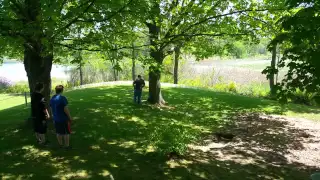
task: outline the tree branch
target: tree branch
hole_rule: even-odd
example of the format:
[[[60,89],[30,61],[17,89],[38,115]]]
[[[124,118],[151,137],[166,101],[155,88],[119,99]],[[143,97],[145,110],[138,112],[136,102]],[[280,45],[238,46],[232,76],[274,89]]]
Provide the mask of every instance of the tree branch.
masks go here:
[[[168,45],[175,42],[173,41],[179,37],[182,37],[187,38],[187,41],[190,41],[193,37],[204,36],[216,37],[223,36],[239,36],[248,35],[248,33],[237,33],[233,34],[225,33],[214,34],[206,33],[199,33],[195,34],[185,34],[171,35],[172,39],[166,42],[163,42],[161,48],[162,49],[163,49]]]
[[[84,9],[84,11],[77,16],[67,24],[63,27],[59,28],[56,33],[51,37],[54,38],[60,33],[64,30],[68,28],[78,20],[84,13],[88,11],[93,4],[94,4],[95,0],[90,0],[86,1],[91,3]]]
[[[237,33],[233,34],[225,33],[214,34],[206,33],[199,33],[195,34],[183,34],[173,35],[169,37],[190,37],[205,36],[209,36],[213,37],[220,36],[237,36],[248,35],[248,33]]]
[[[212,19],[220,18],[221,17],[230,16],[230,15],[242,13],[247,12],[254,12],[252,11],[258,12],[267,11],[271,9],[263,9],[259,10],[250,9],[246,9],[246,10],[235,11],[227,13],[214,16],[212,16],[208,17],[189,26],[184,30],[183,30],[181,34],[185,34],[186,33],[191,29],[196,26],[207,22],[208,21]],[[182,36],[177,36],[176,34],[170,41],[166,42],[162,45],[162,49],[166,47],[169,44],[173,42],[176,38],[181,37]],[[273,10],[284,10],[282,9],[272,9]]]
[[[142,47],[150,46],[149,44],[137,46],[124,46],[116,48],[106,49],[93,49],[83,48],[75,47],[71,45],[60,43],[55,43],[55,45],[62,46],[73,50],[86,51],[90,51],[97,52],[110,50],[108,51],[115,51],[125,49],[133,49],[138,50]]]
[[[117,11],[112,14],[106,18],[102,19],[96,19],[98,20],[92,19],[84,19],[78,20],[76,21],[82,22],[86,22],[90,23],[97,22],[101,22],[108,21],[115,16],[121,12],[124,11],[125,8],[133,2],[133,0],[130,0],[130,1]]]
[[[254,12],[252,11],[257,12],[268,11],[271,9],[263,9],[257,10],[251,9],[247,9],[245,10],[235,11],[227,13],[214,16],[211,16],[204,19],[189,26],[182,32],[184,33],[186,32],[195,26],[202,24],[210,20],[223,17],[232,15],[237,14],[238,14],[246,12]],[[282,10],[284,9],[280,9],[278,10]]]
[[[171,34],[174,30],[176,27],[180,25],[182,21],[182,17],[184,17],[187,13],[188,15],[188,8],[192,8],[192,7],[194,4],[195,0],[190,1],[186,6],[187,6],[186,10],[187,9],[184,13],[183,11],[182,13],[178,19],[170,28],[165,35],[164,38],[166,38],[171,35]]]
[[[103,50],[99,49],[94,49],[80,48],[65,44],[59,43],[53,43],[56,45],[65,47],[69,49],[80,51],[86,51],[99,52]]]

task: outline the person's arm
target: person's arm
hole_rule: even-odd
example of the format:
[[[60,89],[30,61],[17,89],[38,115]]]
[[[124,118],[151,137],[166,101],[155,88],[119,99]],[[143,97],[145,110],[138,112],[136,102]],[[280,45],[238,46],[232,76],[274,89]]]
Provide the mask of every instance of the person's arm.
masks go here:
[[[134,81],[133,84],[134,87],[136,85],[136,81]]]
[[[44,97],[41,99],[41,105],[43,109],[43,111],[47,120],[51,117],[50,116],[46,106],[46,101]]]
[[[46,116],[47,121],[49,118],[50,120],[50,115],[47,108],[46,109],[45,107],[44,112]]]
[[[64,96],[63,98],[64,112],[65,112],[70,122],[72,121],[72,117],[71,117],[69,109],[67,105],[68,105],[68,102],[66,98]]]
[[[72,121],[72,116],[71,118],[70,112],[68,106],[65,106],[64,108],[64,112],[65,112],[70,122]]]

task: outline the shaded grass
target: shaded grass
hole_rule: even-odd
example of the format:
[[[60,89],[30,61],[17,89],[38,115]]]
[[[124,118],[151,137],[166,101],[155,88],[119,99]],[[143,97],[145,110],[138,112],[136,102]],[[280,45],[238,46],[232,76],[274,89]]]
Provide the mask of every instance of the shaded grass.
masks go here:
[[[147,105],[137,106],[132,103],[132,92],[130,87],[120,86],[118,87],[103,87],[78,90],[69,92],[65,94],[69,99],[71,112],[74,117],[73,132],[71,139],[74,150],[68,151],[57,149],[54,135],[50,130],[48,137],[52,143],[52,147],[46,148],[41,148],[35,145],[32,131],[22,125],[28,113],[28,109],[21,105],[6,109],[3,104],[0,113],[1,120],[0,139],[0,175],[5,178],[14,179],[73,179],[81,178],[104,179],[111,174],[116,179],[217,179],[222,177],[228,180],[228,169],[216,167],[212,170],[199,167],[206,166],[206,163],[195,162],[190,165],[186,165],[173,168],[163,154],[172,150],[184,152],[187,144],[194,142],[201,137],[209,134],[218,128],[232,122],[231,117],[240,112],[262,112],[272,114],[287,114],[297,116],[305,116],[314,113],[314,119],[319,118],[318,109],[311,109],[304,106],[292,105],[282,106],[273,101],[202,90],[164,88],[163,95],[172,107],[163,109]],[[233,162],[233,167],[246,170],[233,175],[231,179],[238,177],[242,179],[253,179],[256,170],[269,175],[268,169],[254,165],[246,166]],[[272,173],[274,178],[280,177],[294,179],[294,174],[288,175],[285,169]],[[214,176],[210,177],[202,175],[208,171]],[[217,165],[223,163],[212,160]],[[144,100],[148,95],[144,93]]]

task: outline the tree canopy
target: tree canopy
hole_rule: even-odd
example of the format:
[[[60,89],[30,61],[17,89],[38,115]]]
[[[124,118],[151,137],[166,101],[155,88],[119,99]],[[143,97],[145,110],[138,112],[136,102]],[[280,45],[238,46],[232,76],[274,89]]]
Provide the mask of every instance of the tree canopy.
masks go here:
[[[229,46],[231,41],[240,40],[255,41],[270,35],[263,33],[267,28],[269,33],[276,29],[274,24],[270,25],[275,29],[266,26],[266,22],[274,21],[278,11],[284,5],[283,1],[266,0],[262,1],[246,0],[198,0],[121,0],[117,1],[107,0],[87,0],[83,1],[73,0],[1,0],[0,5],[0,42],[2,46],[1,51],[2,55],[19,58],[23,57],[31,92],[35,83],[39,81],[48,82],[45,89],[50,90],[50,74],[52,63],[64,63],[67,57],[71,57],[73,63],[83,64],[83,59],[79,57],[77,51],[85,51],[100,52],[105,59],[111,59],[114,67],[119,69],[118,62],[123,57],[132,55],[131,49],[138,50],[148,57],[142,59],[144,64],[149,67],[150,103],[160,103],[162,99],[161,93],[160,80],[162,64],[165,57],[173,53],[177,46],[186,50],[200,58],[204,58],[216,54],[222,54],[224,48],[233,48],[235,54],[239,53],[235,47],[241,47],[241,43],[234,43],[234,46]],[[283,22],[287,35],[281,34],[274,41],[283,41],[284,37],[288,37],[290,24],[290,18],[284,18]],[[302,4],[309,8],[317,6],[303,0]],[[298,1],[292,1],[290,7],[302,6],[297,5]]]

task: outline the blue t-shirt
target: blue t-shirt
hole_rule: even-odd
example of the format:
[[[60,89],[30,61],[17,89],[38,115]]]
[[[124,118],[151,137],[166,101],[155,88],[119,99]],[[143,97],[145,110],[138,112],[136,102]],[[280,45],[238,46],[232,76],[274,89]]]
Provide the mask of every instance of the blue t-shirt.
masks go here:
[[[68,118],[65,112],[64,111],[65,106],[67,106],[68,102],[66,98],[66,97],[63,96],[58,94],[53,96],[50,101],[50,105],[52,110],[53,116],[54,121],[57,122],[64,122],[68,120]]]

